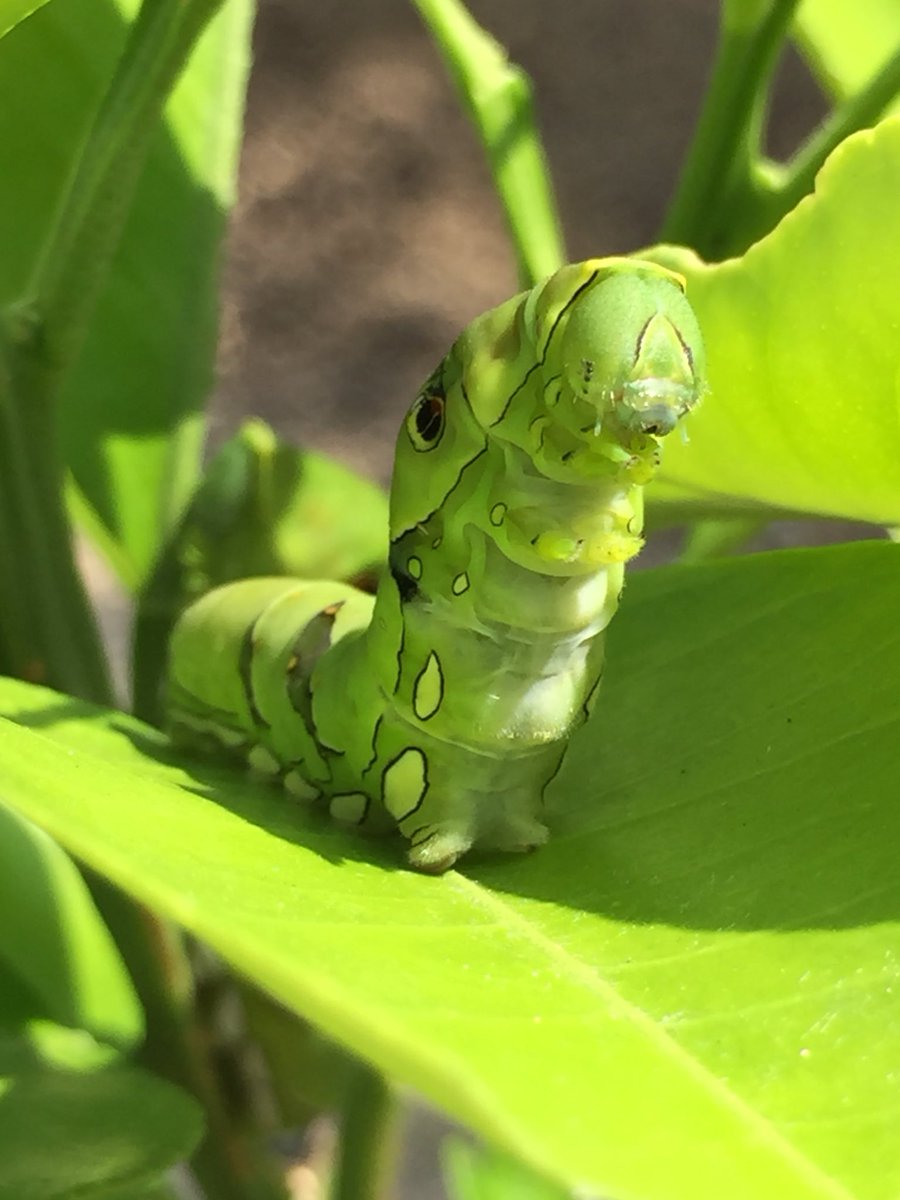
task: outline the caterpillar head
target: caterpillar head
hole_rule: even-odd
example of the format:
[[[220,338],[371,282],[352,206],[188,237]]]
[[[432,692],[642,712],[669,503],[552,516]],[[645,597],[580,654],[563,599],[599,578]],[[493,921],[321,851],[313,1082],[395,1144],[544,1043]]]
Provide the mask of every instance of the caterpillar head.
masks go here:
[[[679,420],[696,405],[704,388],[705,357],[698,322],[685,296],[681,277],[651,264],[620,260],[628,269],[615,266],[601,272],[571,301],[558,349],[558,367],[582,418],[588,411],[588,429],[592,418],[596,434],[602,430],[660,438],[673,431]]]

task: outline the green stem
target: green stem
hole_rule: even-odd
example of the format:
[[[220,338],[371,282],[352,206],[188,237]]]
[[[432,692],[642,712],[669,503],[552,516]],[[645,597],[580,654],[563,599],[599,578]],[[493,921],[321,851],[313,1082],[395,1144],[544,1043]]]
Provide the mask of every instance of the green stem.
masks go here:
[[[764,18],[748,30],[745,22],[729,18],[724,8],[719,46],[704,104],[675,195],[661,231],[661,240],[689,245],[708,258],[716,256],[719,228],[734,217],[734,209],[754,196],[757,186],[755,175],[766,101],[766,88],[799,0],[774,0]]]
[[[346,1095],[342,1112],[339,1151],[331,1188],[330,1200],[385,1200],[394,1164],[397,1120],[397,1104],[395,1094],[386,1079],[376,1069],[357,1061],[350,1070]]]
[[[8,310],[5,331],[6,383],[0,402],[0,500],[5,508],[0,525],[0,627],[0,643],[6,647],[5,669],[98,702],[109,702],[111,692],[95,620],[75,563],[64,497],[64,469],[58,431],[58,403],[65,375],[77,356],[128,211],[143,161],[166,99],[199,33],[223,0],[144,0],[122,57],[86,141],[24,300]]]
[[[775,220],[796,206],[800,199],[812,191],[816,176],[826,159],[841,142],[852,134],[875,123],[900,92],[900,49],[885,64],[864,89],[839,105],[806,142],[787,165],[782,186],[768,198],[770,207],[775,210]]]
[[[477,129],[487,155],[495,187],[502,204],[516,252],[522,287],[529,287],[558,268],[566,259],[549,170],[535,123],[530,79],[520,67],[509,62],[504,49],[476,23],[460,0],[413,0],[437,45]]]
[[[194,976],[181,931],[124,895],[98,875],[90,873],[89,880],[94,898],[121,952],[145,1012],[146,1038],[137,1060],[166,1079],[190,1092],[204,1108],[206,1128],[204,1137],[190,1163],[209,1200],[280,1200],[283,1194],[270,1175],[238,1118],[233,1116],[227,1104],[210,1054],[216,1042],[215,1032],[205,1028],[195,1000]]]
[[[122,56],[98,112],[28,290],[28,299],[43,324],[42,353],[61,369],[68,367],[75,358],[130,208],[135,187],[166,100],[202,30],[224,0],[143,0]]]
[[[27,322],[22,322],[6,344],[11,364],[0,401],[0,623],[6,655],[1,668],[14,675],[51,686],[96,702],[109,703],[111,692],[101,641],[75,560],[63,498],[63,471],[51,407],[39,401],[43,384],[41,368],[30,355],[17,353]]]

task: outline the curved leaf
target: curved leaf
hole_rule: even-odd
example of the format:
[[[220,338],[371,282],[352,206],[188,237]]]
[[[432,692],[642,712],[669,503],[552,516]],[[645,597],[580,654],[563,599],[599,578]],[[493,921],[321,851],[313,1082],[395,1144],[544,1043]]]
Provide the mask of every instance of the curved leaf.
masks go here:
[[[113,1067],[90,1073],[35,1071],[0,1079],[0,1200],[63,1200],[77,1196],[81,1200],[109,1196],[109,1189],[148,1187],[194,1148],[201,1131],[200,1109],[183,1091],[136,1068]]]
[[[0,0],[0,38],[6,34],[18,24],[42,6],[48,0]]]
[[[740,258],[709,266],[679,248],[660,247],[651,256],[683,273],[708,346],[709,395],[689,424],[690,443],[667,445],[662,475],[668,495],[705,493],[711,509],[721,497],[734,497],[746,503],[894,525],[900,522],[900,336],[900,297],[893,269],[900,260],[900,118],[846,140],[829,159],[817,180],[816,192]]]
[[[81,356],[66,386],[61,417],[63,449],[81,495],[73,507],[128,585],[135,586],[148,569],[162,535],[177,516],[195,481],[202,435],[201,414],[211,382],[216,330],[216,287],[219,243],[233,189],[253,0],[228,0],[203,36],[166,109],[166,118],[152,147],[123,236]],[[0,239],[6,248],[0,264],[0,304],[18,300],[27,289],[81,142],[122,48],[138,0],[69,0],[47,5],[0,43],[0,176],[16,183],[0,191]]]
[[[101,714],[25,684],[3,683],[1,708],[26,726],[0,722],[0,765],[6,797],[112,880],[208,941],[250,978],[334,1037],[508,1150],[565,1183],[648,1200],[755,1200],[762,1196],[888,1200],[900,1186],[900,1156],[896,1151],[896,1080],[900,1072],[900,1025],[897,1021],[900,805],[895,801],[900,661],[896,614],[900,546],[878,543],[770,555],[635,575],[612,633],[607,682],[593,721],[578,734],[552,793],[553,841],[530,858],[476,861],[437,880],[399,869],[399,846],[355,839],[232,771],[174,759],[161,736],[122,716]]]
[[[0,960],[20,978],[44,1004],[46,1014],[61,1023],[88,1030],[96,1036],[120,1044],[135,1044],[143,1034],[143,1017],[136,995],[111,937],[95,907],[83,879],[66,854],[43,832],[0,804]],[[0,781],[0,801],[4,789]]]
[[[823,84],[840,101],[860,91],[900,48],[900,8],[894,0],[856,0],[852,5],[843,0],[803,0],[796,19],[795,39]],[[900,101],[895,101],[891,111],[898,111]]]

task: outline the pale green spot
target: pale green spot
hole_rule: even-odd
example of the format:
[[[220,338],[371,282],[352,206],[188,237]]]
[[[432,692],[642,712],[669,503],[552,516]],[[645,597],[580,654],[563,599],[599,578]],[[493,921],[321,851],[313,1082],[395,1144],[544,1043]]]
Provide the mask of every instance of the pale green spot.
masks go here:
[[[463,594],[470,588],[470,581],[467,572],[462,572],[453,579],[451,587],[453,594],[458,596]]]
[[[260,774],[267,776],[273,776],[278,774],[281,768],[280,764],[273,754],[265,747],[258,745],[252,748],[248,754],[247,761],[250,768]]]
[[[490,520],[491,524],[498,527],[503,523],[507,510],[507,505],[502,502],[497,502],[490,511]]]
[[[382,797],[385,808],[398,823],[412,813],[420,804],[427,788],[427,761],[421,749],[409,747],[384,771],[382,783]]]
[[[321,794],[320,790],[313,785],[297,771],[293,770],[286,774],[283,781],[284,788],[293,796],[303,801],[313,801],[319,798]]]
[[[337,821],[348,824],[360,824],[366,814],[369,799],[365,794],[356,792],[338,795],[332,798],[329,807],[330,815]]]
[[[216,737],[223,746],[231,748],[240,746],[246,741],[247,737],[246,733],[242,731],[229,729],[212,723],[207,727]]]
[[[422,561],[417,557],[413,556],[408,559],[407,566],[408,573],[413,579],[418,580],[422,577]]]
[[[431,651],[424,667],[415,681],[413,693],[413,706],[415,714],[420,720],[427,720],[438,710],[443,698],[444,682],[440,662],[436,653]]]

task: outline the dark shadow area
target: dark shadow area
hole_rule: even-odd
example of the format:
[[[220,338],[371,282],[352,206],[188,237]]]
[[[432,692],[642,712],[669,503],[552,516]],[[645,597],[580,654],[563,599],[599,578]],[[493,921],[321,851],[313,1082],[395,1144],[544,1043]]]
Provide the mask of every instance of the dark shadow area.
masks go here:
[[[900,802],[897,798],[900,650],[894,614],[900,601],[900,547],[865,541],[837,548],[772,553],[694,568],[672,568],[634,577],[614,626],[602,696],[590,722],[575,735],[562,770],[547,791],[551,843],[527,858],[469,855],[459,871],[499,893],[510,892],[628,922],[710,930],[839,929],[896,920],[900,914],[896,848],[900,841]],[[302,806],[277,786],[248,778],[240,767],[175,752],[158,733],[123,717],[111,726],[149,759],[185,770],[189,790],[287,842],[305,846],[331,863],[367,862],[389,871],[406,870],[400,838],[361,837],[331,825],[325,813]],[[22,723],[52,733],[53,721],[91,713],[80,701],[63,701],[21,717]]]
[[[613,629],[603,692],[589,724],[575,735],[565,765],[547,793],[551,843],[524,862],[464,866],[464,872],[496,891],[524,895],[630,922],[712,930],[844,929],[900,919],[900,885],[895,852],[900,840],[900,709],[895,684],[900,675],[900,645],[894,617],[900,598],[900,548],[870,541],[831,549],[775,553],[700,568],[667,570],[633,578]],[[830,578],[825,559],[839,568]]]

